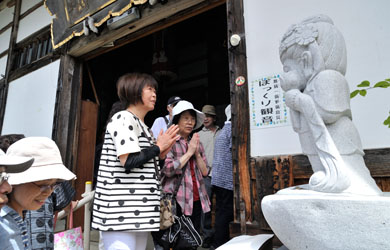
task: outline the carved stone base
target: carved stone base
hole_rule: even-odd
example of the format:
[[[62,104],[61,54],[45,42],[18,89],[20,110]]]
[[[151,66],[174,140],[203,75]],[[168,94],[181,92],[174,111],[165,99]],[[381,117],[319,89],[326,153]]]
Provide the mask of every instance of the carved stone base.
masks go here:
[[[262,200],[262,210],[267,221],[276,235],[289,250],[299,250],[306,249],[317,250],[338,249],[342,250],[353,249],[390,249],[390,241],[389,237],[390,233],[390,194],[385,192],[383,196],[372,196],[333,194],[326,194],[308,190],[293,187],[282,190],[276,194],[267,196]]]

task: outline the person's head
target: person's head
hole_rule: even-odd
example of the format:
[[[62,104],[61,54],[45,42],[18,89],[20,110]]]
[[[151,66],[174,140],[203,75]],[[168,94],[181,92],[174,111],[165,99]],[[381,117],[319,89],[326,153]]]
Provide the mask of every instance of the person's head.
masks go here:
[[[345,41],[339,30],[333,25],[333,21],[326,15],[319,15],[307,18],[298,24],[292,25],[284,35],[281,41],[279,51],[284,72],[281,76],[281,86],[286,91],[293,88],[303,90],[311,77],[324,70],[334,70],[339,72],[345,76],[347,58]]]
[[[62,160],[60,152],[55,142],[49,138],[43,137],[27,137],[16,142],[9,147],[7,152],[7,156],[13,156],[30,157],[34,158],[34,162],[30,168],[23,172],[10,174],[9,179],[9,183],[13,186],[13,190],[9,195],[9,206],[21,214],[23,210],[36,210],[40,208],[53,191],[58,181],[71,180],[76,177],[73,173],[64,166]]]
[[[179,101],[173,109],[173,113],[172,124],[177,124],[179,127],[179,133],[182,137],[187,138],[191,134],[193,130],[197,129],[202,125],[204,118],[204,114],[193,107],[192,103],[182,100],[183,101]]]
[[[135,105],[142,104],[148,106],[149,110],[151,105],[153,110],[156,99],[156,95],[158,84],[154,78],[150,75],[142,73],[127,73],[119,78],[117,82],[117,93],[120,100],[125,106],[127,108],[131,105]]]
[[[168,111],[170,116],[172,116],[172,111],[174,107],[178,102],[182,100],[180,97],[176,96],[173,96],[169,98],[167,104],[167,111]]]
[[[202,109],[202,111],[205,115],[205,118],[203,124],[207,129],[215,127],[216,119],[216,114],[215,107],[212,105],[204,105]]]
[[[34,160],[33,158],[27,157],[20,157],[6,156],[4,152],[0,149],[0,208],[5,205],[8,201],[8,199],[7,194],[12,192],[12,186],[8,183],[9,173],[17,173],[22,172],[28,169],[32,164]]]
[[[13,144],[15,142],[26,137],[22,134],[8,134],[0,136],[0,149],[6,152],[9,146]]]

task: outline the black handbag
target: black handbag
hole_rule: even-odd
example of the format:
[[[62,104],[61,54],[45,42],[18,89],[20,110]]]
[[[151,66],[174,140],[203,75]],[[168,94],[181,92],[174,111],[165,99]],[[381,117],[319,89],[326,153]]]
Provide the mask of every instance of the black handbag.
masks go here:
[[[156,243],[165,249],[169,249],[172,248],[176,250],[183,249],[195,248],[201,246],[203,243],[202,239],[200,235],[194,227],[192,222],[190,218],[184,215],[179,217],[175,216],[175,221],[173,225],[169,228],[164,230],[160,230],[159,232],[152,232],[152,235]]]
[[[175,249],[185,249],[197,247],[201,246],[203,244],[202,239],[200,235],[194,227],[192,222],[190,218],[184,215],[180,216],[182,217],[177,217],[176,220],[179,225],[179,232],[180,233],[176,234],[176,238],[174,246]]]

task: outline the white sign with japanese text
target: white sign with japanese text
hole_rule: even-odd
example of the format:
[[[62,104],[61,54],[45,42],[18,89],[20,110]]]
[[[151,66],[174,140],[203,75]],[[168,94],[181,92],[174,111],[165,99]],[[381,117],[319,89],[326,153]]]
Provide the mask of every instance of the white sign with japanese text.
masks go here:
[[[287,107],[285,102],[284,93],[280,86],[280,81],[279,74],[271,77],[265,77],[255,80],[250,83],[250,93],[251,125],[251,129],[258,129],[279,126],[285,126],[290,124],[288,117]]]

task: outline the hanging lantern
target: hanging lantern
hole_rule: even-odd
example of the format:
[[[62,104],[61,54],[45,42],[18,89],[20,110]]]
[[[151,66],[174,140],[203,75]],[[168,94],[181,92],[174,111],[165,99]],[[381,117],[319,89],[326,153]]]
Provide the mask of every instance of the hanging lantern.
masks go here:
[[[161,31],[163,32],[159,32],[154,35],[154,51],[152,61],[152,69],[153,75],[156,79],[160,81],[169,82],[175,80],[177,77],[176,73],[175,73],[170,69],[172,68],[168,60],[164,46],[164,41],[165,31]]]

